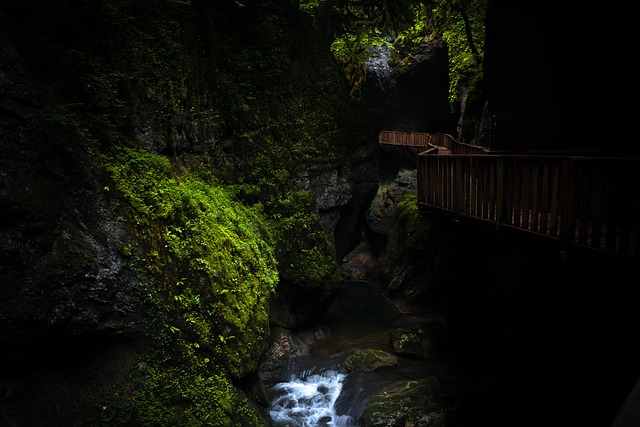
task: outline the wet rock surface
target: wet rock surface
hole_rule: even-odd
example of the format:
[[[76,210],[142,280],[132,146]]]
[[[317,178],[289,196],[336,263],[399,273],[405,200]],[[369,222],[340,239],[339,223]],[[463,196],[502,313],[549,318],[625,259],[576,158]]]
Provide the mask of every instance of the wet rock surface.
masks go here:
[[[396,382],[386,387],[372,398],[363,414],[363,426],[368,427],[401,427],[409,425],[417,427],[440,427],[446,425],[447,412],[451,410],[445,402],[446,398],[441,391],[441,386],[435,376],[422,379]]]
[[[369,349],[357,349],[345,359],[344,364],[348,372],[361,371],[370,372],[380,368],[397,366],[398,362],[397,357],[383,350]]]
[[[391,338],[391,345],[396,353],[420,359],[437,361],[438,357],[439,349],[443,346],[445,338],[441,325],[434,323],[430,325],[422,325],[411,328],[401,328],[395,329],[390,332]]]
[[[109,195],[102,185],[85,147],[71,143],[68,132],[46,120],[48,88],[39,81],[19,45],[14,44],[4,31],[10,31],[11,25],[0,31],[0,152],[0,308],[0,425],[51,425],[58,420],[66,420],[69,426],[96,422],[103,409],[94,407],[100,390],[117,382],[143,348],[145,323],[138,306],[137,281],[122,250],[127,243],[128,233],[110,203]],[[88,421],[89,413],[97,418]]]
[[[306,344],[303,351],[288,351],[295,347],[290,342],[302,342],[303,338],[293,338],[297,334],[283,333],[291,338],[272,341],[273,353],[283,356],[273,358],[283,366],[279,367],[281,375],[275,376],[265,372],[261,374],[269,387],[280,381],[287,381],[290,375],[302,375],[306,372],[319,372],[325,369],[345,369],[347,373],[342,391],[335,404],[337,414],[360,418],[371,400],[388,386],[401,381],[420,381],[433,377],[435,382],[443,382],[453,395],[463,390],[463,382],[459,381],[460,374],[454,360],[433,355],[446,355],[448,351],[445,326],[441,321],[439,314],[432,312],[405,312],[373,282],[345,282],[338,296],[322,320],[324,334],[307,335]],[[389,389],[378,401],[401,399],[395,393],[403,387]],[[397,405],[383,404],[376,409],[376,413],[397,410]],[[409,342],[421,346],[426,346],[429,350],[410,350]],[[424,410],[421,402],[415,410]],[[437,340],[428,337],[439,336]],[[398,344],[403,339],[404,345]]]

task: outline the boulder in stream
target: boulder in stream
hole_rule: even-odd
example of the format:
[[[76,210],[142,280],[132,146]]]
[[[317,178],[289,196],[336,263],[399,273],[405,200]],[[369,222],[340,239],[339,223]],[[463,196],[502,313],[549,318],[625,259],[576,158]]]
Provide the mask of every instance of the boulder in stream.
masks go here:
[[[445,425],[445,421],[448,411],[441,401],[440,384],[436,376],[415,380],[401,381],[390,384],[372,398],[364,411],[362,418],[364,427],[402,427],[406,426],[419,427],[441,427]]]
[[[398,357],[382,350],[374,349],[361,349],[355,351],[350,355],[349,355],[345,361],[345,367],[350,372],[358,371],[371,372],[379,368],[396,366],[398,362]]]

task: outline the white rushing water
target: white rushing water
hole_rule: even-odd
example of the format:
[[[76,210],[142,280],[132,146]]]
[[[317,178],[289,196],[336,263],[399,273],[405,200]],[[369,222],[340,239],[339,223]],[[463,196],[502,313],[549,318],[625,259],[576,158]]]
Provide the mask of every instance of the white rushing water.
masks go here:
[[[335,370],[327,370],[316,374],[308,371],[302,372],[300,376],[292,375],[290,381],[277,384],[272,390],[276,395],[271,404],[270,411],[275,426],[284,427],[337,427],[358,426],[350,416],[344,415],[337,415],[334,410],[334,405],[342,390],[345,374]]]

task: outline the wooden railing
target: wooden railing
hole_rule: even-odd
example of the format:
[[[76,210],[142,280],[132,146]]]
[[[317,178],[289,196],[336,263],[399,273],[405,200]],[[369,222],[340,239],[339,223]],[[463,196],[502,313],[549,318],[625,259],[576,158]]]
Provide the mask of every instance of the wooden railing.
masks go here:
[[[443,133],[430,133],[431,145],[436,147],[440,150],[432,154],[441,154],[443,147],[445,150],[444,154],[483,154],[489,151],[484,147],[463,143],[456,140],[449,134]]]
[[[427,149],[431,154],[446,154],[450,153],[459,154],[482,154],[488,151],[486,148],[463,143],[457,141],[450,135],[446,133],[414,132],[382,131],[379,135],[379,143],[385,145],[394,145],[410,147],[419,147]]]
[[[431,134],[424,132],[410,132],[382,131],[379,135],[379,144],[395,145],[428,148],[431,140]]]
[[[424,152],[418,155],[418,200],[421,207],[435,209],[494,223],[496,228],[512,228],[559,241],[564,248],[570,245],[577,245],[640,261],[640,242],[636,237],[640,219],[640,158],[626,158],[549,155],[457,154],[453,154],[441,155]]]
[[[558,241],[563,249],[575,245],[640,261],[640,239],[636,236],[640,223],[640,156],[635,152],[627,152],[615,158],[611,151],[577,150],[561,152],[555,151],[491,152],[485,148],[458,142],[451,135],[443,133],[382,131],[379,136],[380,144],[426,148],[418,154],[418,200],[421,208],[440,211],[493,223],[496,229],[512,229]]]

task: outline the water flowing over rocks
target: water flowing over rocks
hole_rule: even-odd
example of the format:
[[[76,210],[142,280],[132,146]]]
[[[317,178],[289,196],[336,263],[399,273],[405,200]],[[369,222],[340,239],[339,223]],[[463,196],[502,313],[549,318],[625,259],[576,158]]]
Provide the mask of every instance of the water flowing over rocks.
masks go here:
[[[321,325],[320,326],[299,332],[295,333],[288,329],[276,326],[272,327],[267,351],[263,355],[260,362],[259,372],[260,376],[264,382],[277,382],[287,380],[289,373],[289,362],[291,358],[309,355],[309,345],[322,339],[326,338],[329,332],[326,328]]]
[[[341,390],[331,408],[333,425],[356,426],[367,425],[363,414],[370,412],[373,426],[397,425],[404,426],[401,422],[422,422],[417,414],[422,413],[430,423],[437,419],[453,421],[455,412],[449,413],[451,402],[457,402],[465,389],[454,366],[441,356],[447,352],[446,330],[436,315],[423,313],[404,313],[377,288],[371,283],[359,282],[352,287],[347,285],[327,314],[325,321],[326,328],[313,333],[305,332],[306,338],[290,331],[274,330],[273,351],[269,351],[271,361],[263,360],[261,374],[267,385],[273,404],[271,409],[278,426],[284,426],[290,410],[287,405],[298,404],[300,413],[310,413],[304,417],[310,421],[315,415],[316,402],[321,391],[318,384],[327,383],[341,375]],[[433,389],[418,385],[426,382],[436,384]],[[293,390],[304,391],[304,396],[294,397]],[[398,418],[398,410],[410,415]],[[304,425],[297,421],[290,425]],[[415,424],[428,426],[437,424]],[[289,390],[285,395],[281,390]]]

